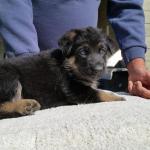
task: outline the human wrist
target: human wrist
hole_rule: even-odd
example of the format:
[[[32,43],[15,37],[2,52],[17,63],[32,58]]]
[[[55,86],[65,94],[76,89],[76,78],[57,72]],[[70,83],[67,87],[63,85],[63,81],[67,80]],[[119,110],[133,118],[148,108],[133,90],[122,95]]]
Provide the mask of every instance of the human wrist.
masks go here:
[[[127,68],[130,72],[131,71],[135,69],[145,69],[145,62],[143,58],[136,58],[132,60],[127,64]]]
[[[139,58],[143,59],[144,61],[145,57],[146,48],[137,46],[132,47],[127,49],[122,50],[122,54],[124,61],[127,67],[128,63],[129,63],[133,60]]]
[[[145,62],[144,59],[140,58],[136,58],[136,59],[131,60],[127,65],[128,72],[130,77],[133,78],[133,77],[137,79],[135,80],[142,80],[140,81],[144,80],[145,76],[146,77],[147,70],[146,72]]]

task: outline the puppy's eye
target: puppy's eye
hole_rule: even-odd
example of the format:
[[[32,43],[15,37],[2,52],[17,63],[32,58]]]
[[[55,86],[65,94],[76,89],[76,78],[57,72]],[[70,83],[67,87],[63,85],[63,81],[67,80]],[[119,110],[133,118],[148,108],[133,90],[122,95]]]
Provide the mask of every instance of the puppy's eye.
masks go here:
[[[100,49],[99,47],[99,53],[104,54],[105,54],[106,50],[106,48],[105,47],[101,47]]]
[[[87,56],[89,51],[87,48],[83,48],[79,50],[79,55],[83,57]]]

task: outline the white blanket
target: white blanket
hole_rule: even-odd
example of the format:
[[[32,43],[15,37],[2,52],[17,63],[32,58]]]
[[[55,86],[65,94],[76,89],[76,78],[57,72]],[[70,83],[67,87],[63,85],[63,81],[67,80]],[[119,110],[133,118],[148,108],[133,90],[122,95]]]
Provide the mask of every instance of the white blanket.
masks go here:
[[[127,101],[121,102],[115,102],[91,104],[86,105],[70,106],[59,107],[40,111],[36,112],[35,115],[22,117],[18,118],[0,120],[0,150],[150,150],[150,101],[137,97],[130,96],[126,96]]]

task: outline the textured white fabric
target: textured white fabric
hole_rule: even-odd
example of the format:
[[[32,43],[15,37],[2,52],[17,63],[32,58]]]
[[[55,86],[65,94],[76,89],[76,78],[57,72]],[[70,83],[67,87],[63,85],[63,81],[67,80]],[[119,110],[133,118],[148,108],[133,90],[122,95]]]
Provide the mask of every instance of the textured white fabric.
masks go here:
[[[18,118],[0,120],[0,150],[150,150],[150,101],[141,98],[130,96],[126,96],[127,101],[121,102],[114,102],[83,105],[73,106],[67,106],[38,111],[35,115]]]

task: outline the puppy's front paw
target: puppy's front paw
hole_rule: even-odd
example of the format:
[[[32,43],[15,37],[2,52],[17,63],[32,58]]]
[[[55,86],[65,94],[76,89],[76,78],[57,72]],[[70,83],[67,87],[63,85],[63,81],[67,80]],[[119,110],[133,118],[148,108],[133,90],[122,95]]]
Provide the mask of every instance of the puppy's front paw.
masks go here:
[[[126,99],[125,98],[118,95],[112,94],[111,98],[113,102],[114,101],[125,101]]]
[[[125,98],[118,95],[114,93],[113,92],[100,90],[98,93],[98,97],[99,97],[101,102],[105,102],[118,101],[125,101],[126,99]]]
[[[41,106],[36,100],[30,99],[24,99],[22,100],[18,100],[17,103],[15,110],[16,112],[22,115],[29,115],[33,114],[33,113],[41,108]]]

